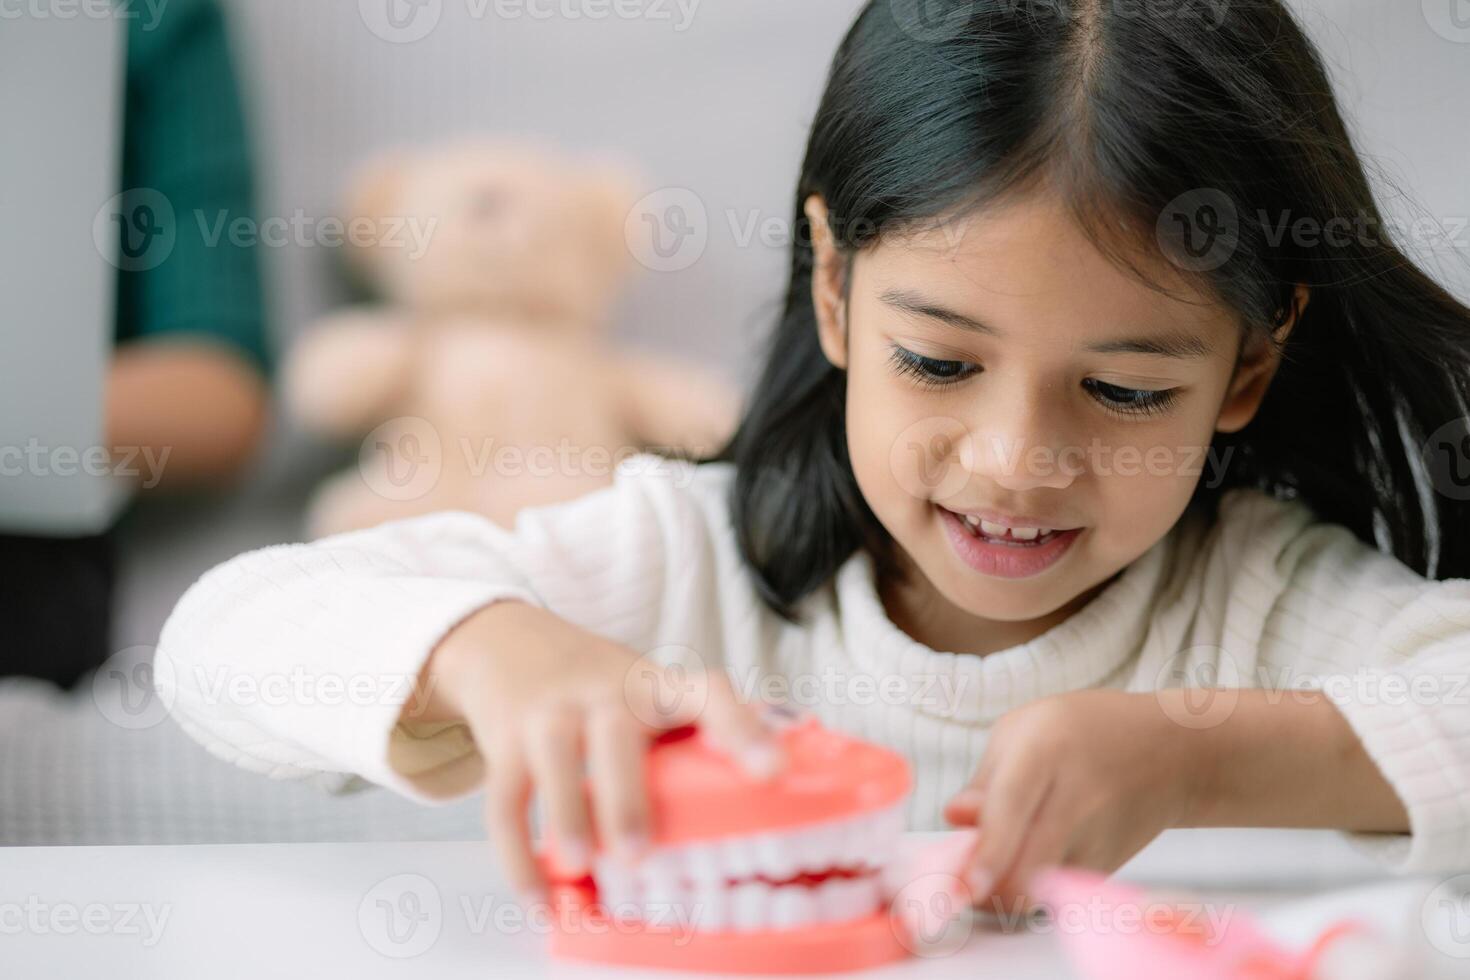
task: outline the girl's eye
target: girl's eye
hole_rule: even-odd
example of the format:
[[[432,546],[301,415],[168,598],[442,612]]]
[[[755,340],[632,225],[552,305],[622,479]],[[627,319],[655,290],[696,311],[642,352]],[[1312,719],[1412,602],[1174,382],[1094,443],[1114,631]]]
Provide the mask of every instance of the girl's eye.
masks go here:
[[[1148,415],[1162,412],[1170,406],[1176,396],[1177,389],[1150,390],[1129,388],[1113,385],[1093,379],[1087,379],[1084,383],[1096,399],[1112,410],[1123,414],[1138,415]]]
[[[925,387],[940,387],[957,382],[980,370],[979,366],[962,361],[934,359],[917,354],[897,345],[892,345],[890,359],[898,375],[911,377]]]

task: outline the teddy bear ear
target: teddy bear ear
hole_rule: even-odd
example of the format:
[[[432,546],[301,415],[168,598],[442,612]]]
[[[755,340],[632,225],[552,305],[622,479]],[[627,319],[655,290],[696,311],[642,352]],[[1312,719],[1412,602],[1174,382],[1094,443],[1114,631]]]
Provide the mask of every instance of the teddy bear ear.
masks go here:
[[[407,151],[392,151],[378,155],[357,166],[348,179],[343,197],[343,220],[349,224],[366,220],[374,225],[400,205],[402,190],[414,160]],[[372,286],[379,271],[379,250],[359,245],[345,249],[343,256],[347,272],[366,285]]]
[[[413,160],[407,151],[393,151],[374,158],[358,166],[348,180],[344,203],[345,217],[349,220],[356,218],[380,219],[391,209],[403,186]]]
[[[608,244],[620,254],[626,252],[624,233],[625,224],[644,187],[645,178],[635,160],[629,155],[612,151],[604,151],[588,160],[585,188],[591,227],[599,229],[604,228],[616,237]]]

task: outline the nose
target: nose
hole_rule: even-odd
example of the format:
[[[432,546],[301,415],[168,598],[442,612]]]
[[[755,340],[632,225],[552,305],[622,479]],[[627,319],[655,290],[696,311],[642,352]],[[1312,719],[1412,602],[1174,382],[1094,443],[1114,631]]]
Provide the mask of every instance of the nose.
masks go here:
[[[1020,492],[1037,489],[1067,489],[1084,471],[1082,455],[1067,438],[1054,406],[1055,394],[1033,384],[1028,394],[1020,391],[1013,384],[1006,393],[998,384],[977,407],[968,429],[969,435],[959,447],[960,462],[972,475],[1009,491]]]

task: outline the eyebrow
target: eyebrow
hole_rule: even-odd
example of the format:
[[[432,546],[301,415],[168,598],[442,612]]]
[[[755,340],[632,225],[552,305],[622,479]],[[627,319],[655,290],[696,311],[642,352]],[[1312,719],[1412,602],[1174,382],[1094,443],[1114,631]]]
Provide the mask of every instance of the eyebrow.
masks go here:
[[[1211,352],[1209,345],[1189,332],[1176,331],[1158,336],[1114,339],[1101,341],[1088,345],[1083,349],[1096,353],[1129,353],[1181,358],[1207,357]],[[914,293],[900,289],[888,289],[879,296],[883,302],[906,313],[942,322],[954,327],[997,337],[1003,336],[999,330],[977,319],[930,302]]]

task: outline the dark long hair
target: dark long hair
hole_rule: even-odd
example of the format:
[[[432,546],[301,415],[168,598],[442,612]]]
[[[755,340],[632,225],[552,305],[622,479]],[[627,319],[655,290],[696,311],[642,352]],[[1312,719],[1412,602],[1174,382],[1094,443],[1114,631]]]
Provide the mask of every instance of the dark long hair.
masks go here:
[[[1313,294],[1282,348],[1282,364],[1255,419],[1237,434],[1217,434],[1213,450],[1230,464],[1218,484],[1201,483],[1190,506],[1211,510],[1224,488],[1246,485],[1302,501],[1429,577],[1470,577],[1470,505],[1427,487],[1419,452],[1430,432],[1465,415],[1470,376],[1470,312],[1413,264],[1389,237],[1316,50],[1280,0],[1231,0],[1220,21],[1148,5],[1126,10],[1095,0],[871,0],[835,54],[796,190],[789,286],[767,358],[737,433],[712,459],[737,464],[730,505],[742,550],[766,604],[786,618],[858,548],[869,549],[882,575],[894,572],[893,543],[865,503],[849,463],[844,426],[845,375],[821,354],[811,294],[814,252],[802,201],[817,192],[828,204],[838,248],[849,258],[884,232],[979,208],[1047,173],[1094,244],[1144,278],[1129,258],[1140,244],[1166,256],[1270,341],[1300,282]],[[1339,229],[1334,238],[1280,235],[1281,224],[1303,219]],[[1216,256],[1200,248],[1202,232],[1210,232]]]

